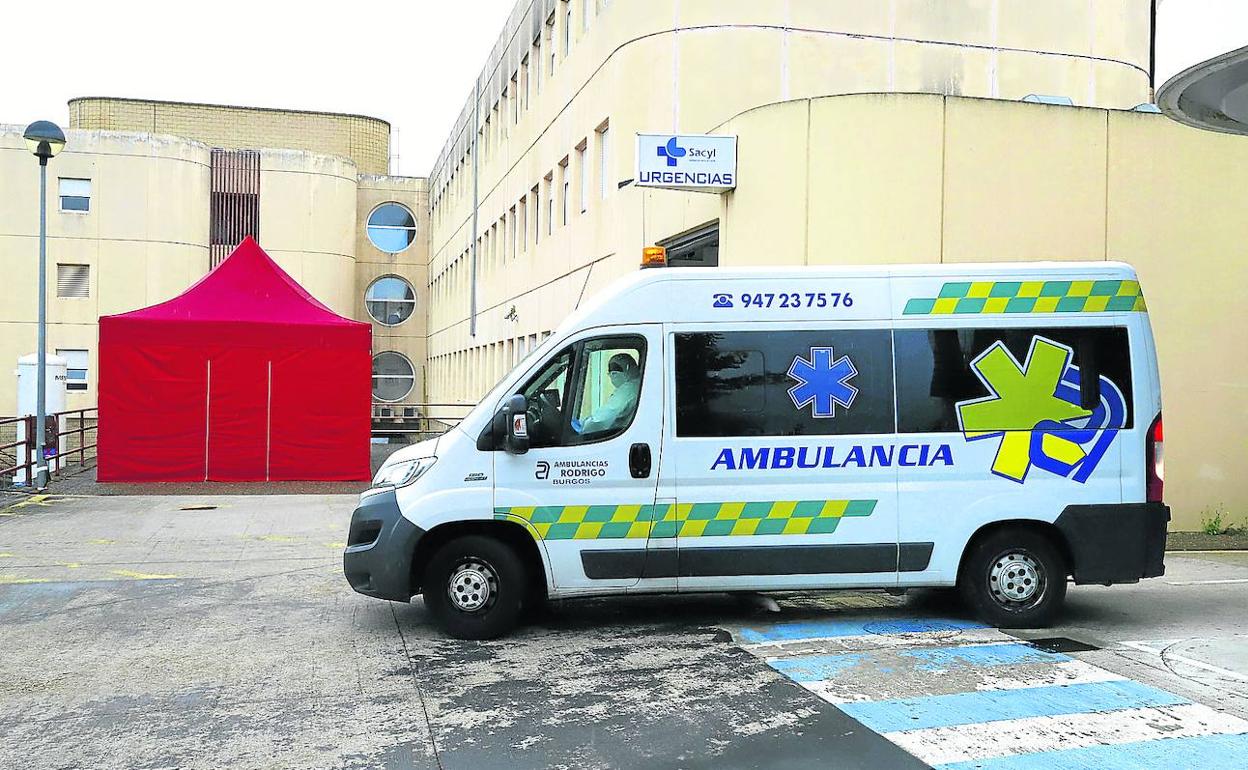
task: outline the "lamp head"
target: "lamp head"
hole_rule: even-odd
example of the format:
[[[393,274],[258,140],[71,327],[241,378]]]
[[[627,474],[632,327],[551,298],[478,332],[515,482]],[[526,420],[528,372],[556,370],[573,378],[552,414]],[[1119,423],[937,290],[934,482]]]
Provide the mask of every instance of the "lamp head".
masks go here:
[[[39,158],[42,164],[59,153],[66,143],[65,135],[59,126],[49,121],[39,120],[26,127],[23,137],[30,151]]]

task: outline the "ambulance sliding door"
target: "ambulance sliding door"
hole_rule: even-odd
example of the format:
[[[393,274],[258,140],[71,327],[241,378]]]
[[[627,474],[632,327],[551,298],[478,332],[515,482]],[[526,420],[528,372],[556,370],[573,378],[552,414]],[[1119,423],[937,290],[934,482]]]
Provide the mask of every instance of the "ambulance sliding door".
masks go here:
[[[893,584],[898,566],[895,426],[891,329],[841,323],[805,322],[799,326],[759,323],[728,330],[725,325],[684,325],[673,327],[668,341],[670,382],[675,407],[669,411],[668,447],[676,480],[678,531],[678,583],[681,591]]]

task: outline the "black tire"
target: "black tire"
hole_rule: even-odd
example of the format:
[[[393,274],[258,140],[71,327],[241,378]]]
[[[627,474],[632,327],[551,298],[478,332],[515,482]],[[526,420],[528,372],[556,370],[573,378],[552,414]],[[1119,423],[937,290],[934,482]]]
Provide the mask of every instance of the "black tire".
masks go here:
[[[528,583],[524,562],[511,546],[494,538],[476,535],[468,535],[449,541],[434,553],[425,570],[422,583],[425,605],[439,626],[449,635],[459,639],[480,640],[497,638],[511,631],[517,624]],[[457,592],[458,599],[452,599],[451,592]]]
[[[992,533],[974,545],[963,564],[958,586],[966,602],[978,617],[998,627],[1013,628],[1034,628],[1051,626],[1059,616],[1067,590],[1067,567],[1062,553],[1051,539],[1036,531],[1018,528],[1005,528]]]

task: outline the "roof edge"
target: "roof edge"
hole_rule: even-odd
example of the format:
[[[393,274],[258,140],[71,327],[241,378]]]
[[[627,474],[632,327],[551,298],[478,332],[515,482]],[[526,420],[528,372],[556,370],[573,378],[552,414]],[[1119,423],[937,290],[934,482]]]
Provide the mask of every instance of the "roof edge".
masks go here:
[[[355,118],[372,121],[384,124],[390,130],[393,124],[384,119],[363,114],[277,107],[264,107],[230,104],[137,98],[113,96],[86,95],[70,98],[67,102],[68,107],[77,102],[92,100],[128,102],[146,104],[186,106],[277,113],[290,113],[308,115]]]

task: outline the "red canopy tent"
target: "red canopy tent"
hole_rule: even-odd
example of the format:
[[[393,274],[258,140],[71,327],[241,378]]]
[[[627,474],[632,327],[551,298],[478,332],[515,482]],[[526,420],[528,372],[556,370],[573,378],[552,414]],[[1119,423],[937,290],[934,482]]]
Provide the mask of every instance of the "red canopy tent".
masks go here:
[[[248,237],[220,264],[180,296],[151,307],[100,319],[98,474],[99,481],[196,481],[361,480],[368,479],[371,396],[371,326],[338,316],[311,296]]]

